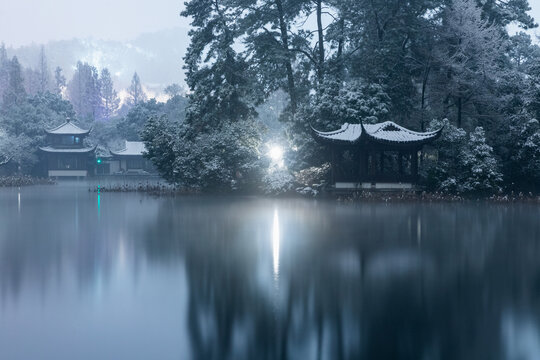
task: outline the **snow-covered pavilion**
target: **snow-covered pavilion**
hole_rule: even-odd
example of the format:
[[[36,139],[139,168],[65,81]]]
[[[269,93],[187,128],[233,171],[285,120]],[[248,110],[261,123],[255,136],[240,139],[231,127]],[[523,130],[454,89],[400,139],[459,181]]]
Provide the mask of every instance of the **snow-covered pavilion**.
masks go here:
[[[146,151],[144,142],[136,141],[125,141],[124,148],[118,151],[110,151],[113,157],[111,161],[111,173],[134,174],[138,175],[155,173],[156,171],[150,160],[146,159],[143,155]]]
[[[415,132],[390,121],[380,123],[374,124],[353,124],[345,123],[337,130],[328,132],[318,131],[312,127],[312,134],[316,141],[324,145],[331,151],[332,181],[336,189],[403,189],[412,188],[417,181],[418,173],[419,152],[423,146],[432,142],[440,136],[442,129],[430,132]]]
[[[41,154],[47,175],[50,177],[85,177],[92,174],[95,146],[84,146],[84,140],[90,131],[81,128],[68,119],[63,124],[51,129],[46,129],[48,146],[40,147]]]

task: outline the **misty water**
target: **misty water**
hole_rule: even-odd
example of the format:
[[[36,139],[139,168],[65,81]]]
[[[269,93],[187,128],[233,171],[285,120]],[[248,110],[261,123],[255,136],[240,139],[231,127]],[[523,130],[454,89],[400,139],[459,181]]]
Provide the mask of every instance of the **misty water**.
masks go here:
[[[85,184],[0,189],[0,359],[32,359],[476,359],[539,359],[540,351],[540,206],[523,204],[503,205],[480,203],[395,204],[377,203],[348,204],[310,199],[271,199],[243,197],[158,197],[137,193],[91,193]]]

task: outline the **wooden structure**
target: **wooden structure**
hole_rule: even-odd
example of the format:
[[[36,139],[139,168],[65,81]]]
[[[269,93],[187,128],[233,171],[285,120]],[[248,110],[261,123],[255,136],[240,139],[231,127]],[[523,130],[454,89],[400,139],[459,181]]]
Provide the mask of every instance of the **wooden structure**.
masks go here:
[[[118,151],[110,151],[113,159],[109,160],[111,168],[111,173],[131,175],[144,175],[156,173],[156,170],[150,160],[143,157],[143,155],[146,151],[144,143],[137,141],[125,141],[125,145],[123,149]]]
[[[312,134],[316,141],[326,146],[331,152],[332,182],[336,189],[411,189],[417,181],[418,175],[418,160],[419,152],[424,145],[432,142],[440,136],[442,129],[431,132],[416,132],[405,128],[390,121],[374,124],[350,124],[346,123],[337,131],[323,132],[312,128]]]
[[[41,156],[48,177],[73,177],[75,178],[86,177],[93,174],[93,166],[95,147],[88,147],[84,145],[84,141],[90,130],[83,130],[68,119],[64,123],[52,129],[46,129],[48,146],[40,147]]]

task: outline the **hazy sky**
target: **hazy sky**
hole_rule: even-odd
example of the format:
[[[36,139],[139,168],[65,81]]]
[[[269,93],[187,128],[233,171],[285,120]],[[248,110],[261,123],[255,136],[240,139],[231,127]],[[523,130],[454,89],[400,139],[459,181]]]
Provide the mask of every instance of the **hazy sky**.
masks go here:
[[[179,16],[184,0],[0,0],[0,40],[8,45],[17,46],[32,43],[42,43],[53,40],[90,37],[99,39],[116,40],[131,39],[142,33],[175,27],[188,27],[187,21]],[[540,0],[528,0],[533,8],[531,14],[540,22]],[[540,31],[536,28],[535,32],[540,35]]]
[[[150,32],[173,27],[189,27],[186,19],[178,16],[183,6],[184,0],[0,0],[0,40],[9,45],[17,46],[32,43],[41,43],[53,40],[93,37],[99,39],[110,39],[114,40],[131,39],[142,33]]]

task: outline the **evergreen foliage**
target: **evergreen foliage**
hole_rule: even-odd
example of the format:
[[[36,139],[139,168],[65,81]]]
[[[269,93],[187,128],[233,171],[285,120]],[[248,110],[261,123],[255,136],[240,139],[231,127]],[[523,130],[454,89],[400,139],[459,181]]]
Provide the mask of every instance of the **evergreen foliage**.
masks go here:
[[[138,72],[135,72],[132,78],[131,84],[129,88],[129,94],[130,98],[129,101],[131,106],[134,106],[138,104],[147,100],[147,97],[142,87],[142,85],[139,77],[137,73]]]
[[[87,63],[78,62],[75,72],[67,88],[69,101],[71,101],[78,117],[82,120],[90,122],[96,119],[100,113],[101,103],[99,76],[97,69]]]
[[[487,195],[501,192],[502,174],[499,169],[499,165],[493,153],[493,148],[487,144],[483,128],[477,127],[469,134],[451,124],[446,119],[441,122],[433,120],[430,125],[431,130],[443,126],[445,130],[441,138],[435,145],[438,157],[435,162],[431,159],[426,159],[426,174],[427,184],[433,189],[449,193],[472,194],[482,194]]]
[[[101,71],[100,82],[101,104],[101,119],[108,120],[115,114],[119,107],[120,100],[114,87],[113,81],[109,70],[106,68]]]

